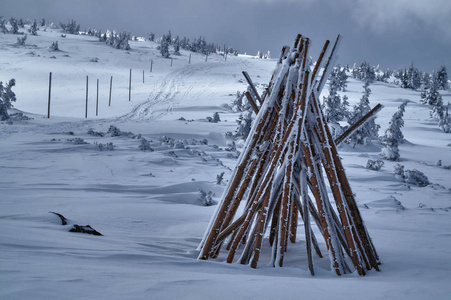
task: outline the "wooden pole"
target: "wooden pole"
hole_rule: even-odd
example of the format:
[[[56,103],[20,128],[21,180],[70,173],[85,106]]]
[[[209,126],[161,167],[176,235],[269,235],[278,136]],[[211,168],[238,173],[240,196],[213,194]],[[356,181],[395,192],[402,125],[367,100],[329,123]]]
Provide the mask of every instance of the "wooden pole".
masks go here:
[[[110,77],[110,81],[109,96],[109,106],[111,106],[112,90],[112,84],[113,76]]]
[[[145,82],[145,76],[144,78],[145,74],[145,72],[143,69],[142,73],[143,77],[142,75],[143,83],[144,85]]]
[[[150,71],[151,72],[152,72],[153,66],[153,60],[151,60]]]
[[[49,75],[49,85],[48,102],[48,109],[47,118],[50,118],[50,110],[51,96],[51,92],[52,76],[52,72],[50,72]]]
[[[130,69],[129,82],[129,101],[131,101],[131,83],[132,73],[132,69]]]
[[[171,63],[170,65],[172,68],[173,64],[173,58],[171,58]]]
[[[249,75],[246,71],[243,71],[242,73],[244,76],[249,85],[250,86],[252,91],[255,95],[261,106],[263,103],[263,102],[254,85]]]
[[[86,76],[86,99],[85,114],[85,118],[87,118],[88,106],[88,76]]]
[[[191,62],[191,54],[189,54],[189,65]]]
[[[99,79],[97,79],[97,86],[96,101],[96,116],[98,116],[98,109],[99,93]]]

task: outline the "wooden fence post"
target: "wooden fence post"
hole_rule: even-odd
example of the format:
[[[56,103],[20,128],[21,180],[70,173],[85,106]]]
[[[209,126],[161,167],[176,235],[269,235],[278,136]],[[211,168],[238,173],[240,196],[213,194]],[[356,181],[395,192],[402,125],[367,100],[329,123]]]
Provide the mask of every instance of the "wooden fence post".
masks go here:
[[[98,108],[99,92],[99,79],[97,79],[97,86],[96,101],[96,116],[98,116]]]
[[[112,90],[112,84],[113,76],[111,76],[110,78],[110,82],[109,97],[109,106],[111,106],[111,102]]]
[[[47,118],[50,118],[50,109],[51,93],[51,88],[52,76],[52,72],[50,72],[49,75],[49,85],[48,102],[48,109]]]
[[[132,69],[130,69],[129,84],[129,101],[131,101],[131,81],[132,73]]]
[[[88,106],[88,76],[86,76],[86,99],[85,114],[85,118],[87,118]]]
[[[151,60],[150,72],[152,72],[153,68],[153,60]]]
[[[189,56],[189,65],[191,62],[191,53]]]

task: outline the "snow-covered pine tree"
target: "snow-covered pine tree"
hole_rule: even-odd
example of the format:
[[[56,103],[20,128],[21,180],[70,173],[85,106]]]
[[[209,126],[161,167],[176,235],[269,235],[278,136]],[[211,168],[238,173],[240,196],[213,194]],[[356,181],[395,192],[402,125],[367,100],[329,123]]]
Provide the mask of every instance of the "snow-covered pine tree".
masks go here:
[[[177,36],[174,41],[173,44],[174,51],[174,55],[180,55],[180,41],[179,36]]]
[[[371,141],[371,139],[378,138],[378,131],[380,127],[379,125],[375,123],[375,118],[371,118],[354,132],[346,141],[349,144],[353,145],[354,148],[356,144],[368,145]],[[366,114],[371,110],[369,103],[369,96],[371,91],[369,88],[369,84],[366,80],[364,86],[364,94],[358,104],[354,106],[354,110],[350,113],[349,122],[351,125],[359,120]]]
[[[12,34],[19,34],[19,26],[17,20],[13,18],[10,18],[9,22],[11,27],[10,32]]]
[[[3,84],[0,80],[0,120],[3,121],[9,118],[9,115],[7,110],[12,107],[12,102],[16,102],[16,97],[14,92],[12,91],[12,87],[16,86],[15,85],[15,79],[10,79],[10,80],[6,86],[3,86]]]
[[[374,68],[370,66],[368,62],[364,61],[363,61],[359,68],[357,70],[355,74],[355,78],[361,80],[365,82],[372,83],[375,79],[375,73]]]
[[[423,104],[436,105],[436,104],[441,102],[441,96],[438,91],[439,87],[438,74],[439,73],[435,72],[430,77],[429,84],[428,88],[425,88],[423,92],[421,94],[421,101]]]
[[[349,114],[347,108],[347,98],[342,102],[340,95],[336,92],[343,87],[343,80],[341,72],[339,65],[331,74],[329,78],[329,94],[327,97],[323,97],[323,111],[327,122],[331,129],[334,138],[340,135],[343,131],[339,123],[339,122],[344,120]],[[344,86],[346,86],[345,82]]]
[[[448,104],[444,110],[444,111],[442,114],[443,118],[439,120],[439,127],[446,133],[450,133],[451,131],[451,116],[449,113],[449,109],[450,103],[448,103]]]
[[[6,20],[4,20],[1,16],[0,19],[0,29],[1,29],[3,34],[5,34],[9,32],[9,31],[6,26]]]
[[[403,133],[402,135],[401,129],[404,125],[403,117],[405,109],[407,102],[400,105],[397,111],[392,117],[388,128],[387,128],[383,137],[381,137],[381,142],[383,146],[382,153],[381,151],[381,156],[385,159],[393,161],[398,161],[400,156],[399,153],[398,145],[403,142],[404,138]]]
[[[449,88],[447,71],[445,66],[441,66],[437,73],[438,87],[439,90],[446,90]]]
[[[42,27],[46,26],[46,19],[44,18],[42,18],[40,24],[41,28]]]
[[[406,73],[407,79],[407,84],[406,88],[409,88],[415,90],[419,89],[421,86],[421,78],[419,70],[413,66],[413,63],[412,63]]]
[[[72,20],[67,24],[63,24],[65,23],[60,22],[60,27],[67,33],[71,34],[78,35],[80,30],[80,26],[76,21]]]
[[[24,23],[22,18],[21,17],[18,21],[18,24],[20,28],[24,28]]]
[[[170,57],[169,48],[169,44],[168,37],[167,35],[163,35],[162,39],[161,37],[160,48],[160,52],[163,57],[168,58]]]
[[[150,34],[149,32],[149,39],[148,37],[149,41],[150,41],[154,42],[155,40],[155,33],[151,32]]]

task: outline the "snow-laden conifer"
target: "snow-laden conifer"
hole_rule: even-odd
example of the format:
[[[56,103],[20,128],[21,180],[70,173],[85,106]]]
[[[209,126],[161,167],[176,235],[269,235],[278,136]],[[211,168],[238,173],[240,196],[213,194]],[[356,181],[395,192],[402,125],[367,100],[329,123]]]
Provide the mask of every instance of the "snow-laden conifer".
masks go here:
[[[403,116],[407,102],[402,103],[398,109],[392,117],[388,128],[387,128],[383,137],[381,137],[381,142],[383,146],[382,153],[381,151],[381,156],[385,159],[394,161],[398,161],[400,157],[398,145],[403,142],[404,138],[403,133],[402,135],[401,129],[404,125]]]
[[[367,145],[372,141],[370,140],[378,137],[378,131],[380,127],[379,125],[375,123],[375,118],[372,118],[361,126],[348,138],[346,142],[354,147],[357,144]],[[357,105],[355,105],[353,111],[350,113],[349,122],[352,125],[358,121],[366,114],[371,110],[369,103],[369,97],[371,90],[368,81],[365,81],[364,88],[364,94]]]
[[[9,118],[9,115],[7,110],[12,107],[12,102],[16,102],[16,96],[12,89],[15,85],[15,79],[10,79],[10,81],[4,87],[2,82],[0,82],[0,120],[3,121]]]

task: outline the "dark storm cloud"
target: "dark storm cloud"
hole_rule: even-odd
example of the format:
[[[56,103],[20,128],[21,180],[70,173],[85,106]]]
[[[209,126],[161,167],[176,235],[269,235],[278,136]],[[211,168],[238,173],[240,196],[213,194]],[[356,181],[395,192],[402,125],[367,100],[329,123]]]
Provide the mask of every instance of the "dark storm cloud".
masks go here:
[[[116,0],[3,0],[1,15],[27,18],[45,18],[56,23],[73,19],[86,28],[126,30],[136,35],[146,36],[150,31],[160,36],[169,30],[174,34],[191,38],[202,36],[209,41],[228,45],[253,55],[258,51],[271,51],[273,57],[277,57],[282,46],[291,43],[297,33],[311,37],[313,42],[312,55],[317,55],[326,38],[332,40],[340,33],[344,38],[339,51],[339,62],[343,64],[361,63],[364,59],[374,65],[379,64],[384,68],[408,67],[412,62],[425,71],[431,71],[444,64],[451,69],[451,1],[447,0],[380,0],[376,1],[358,0],[226,0],[155,0],[151,1],[139,0],[120,1]]]

